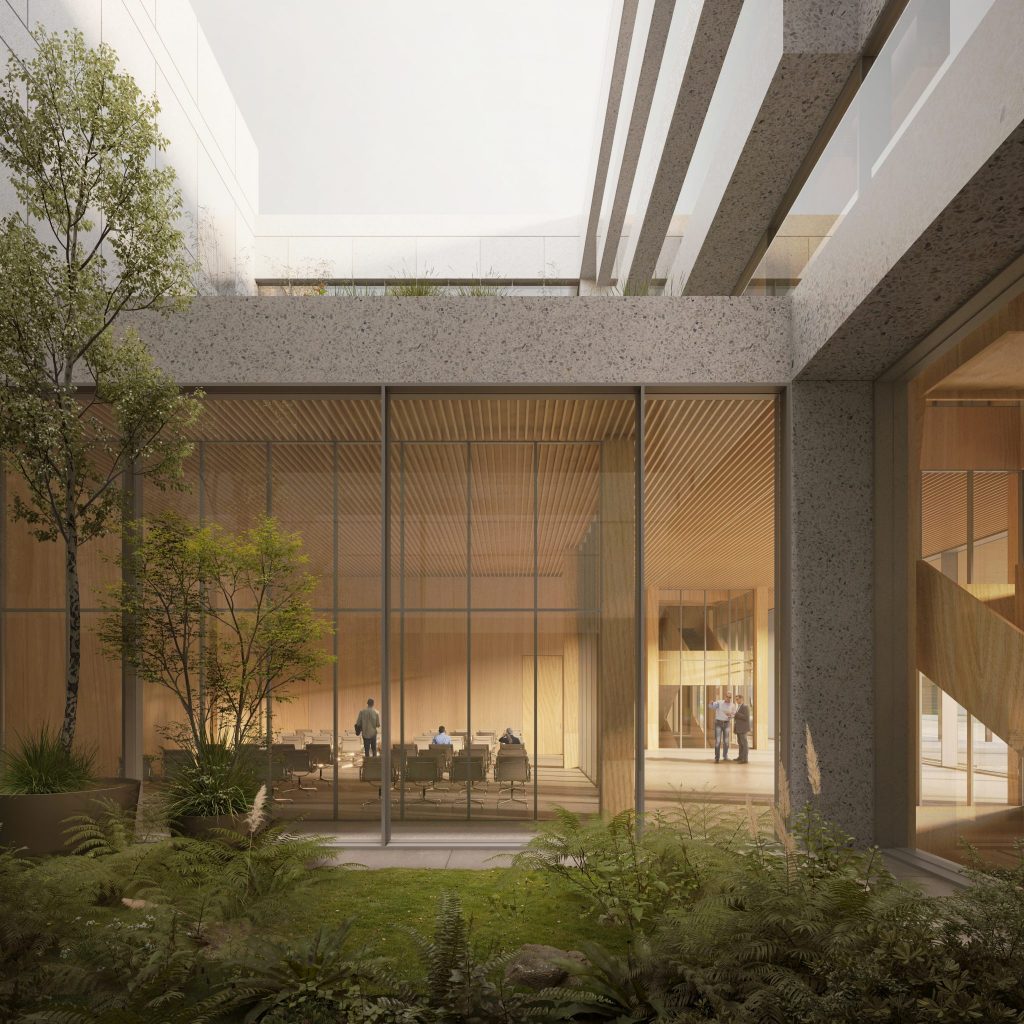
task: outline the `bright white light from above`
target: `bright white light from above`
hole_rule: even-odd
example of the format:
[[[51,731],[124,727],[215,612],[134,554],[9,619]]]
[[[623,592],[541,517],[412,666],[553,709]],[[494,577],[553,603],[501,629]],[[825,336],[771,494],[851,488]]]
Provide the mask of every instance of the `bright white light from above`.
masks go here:
[[[475,0],[191,0],[204,30],[260,150],[260,212],[297,214],[496,215],[544,221],[581,215],[588,202],[596,131],[605,107],[602,84],[613,0],[519,0],[514,4]]]

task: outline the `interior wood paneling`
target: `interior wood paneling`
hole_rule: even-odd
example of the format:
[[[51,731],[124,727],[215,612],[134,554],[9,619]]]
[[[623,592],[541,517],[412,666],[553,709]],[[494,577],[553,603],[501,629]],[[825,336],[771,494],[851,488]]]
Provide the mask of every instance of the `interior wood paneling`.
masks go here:
[[[601,629],[598,649],[600,662],[598,697],[598,755],[600,806],[602,813],[616,814],[633,806],[635,778],[635,717],[638,712],[635,699],[635,586],[634,542],[635,538],[634,447],[632,441],[614,441],[604,444],[600,498],[601,590]]]
[[[9,612],[4,617],[3,659],[6,682],[5,699],[6,738],[9,743],[36,733],[43,727],[58,728],[63,716],[64,700],[65,617],[63,612]],[[82,680],[82,700],[87,700],[87,682]]]
[[[101,615],[86,612],[82,617],[82,659],[76,739],[86,749],[95,750],[97,772],[108,777],[117,776],[120,772],[122,715],[121,668],[120,661],[106,657],[102,651],[96,633]]]
[[[984,348],[972,354],[965,351],[963,360],[929,391],[930,398],[984,394],[1005,394],[1009,391],[1024,391],[1024,330],[1010,329],[991,337]],[[991,330],[985,333],[991,336],[996,333]],[[1001,323],[995,331],[1006,325]]]
[[[212,395],[204,402],[202,414],[194,430],[196,440],[240,442],[291,441],[380,441],[380,408],[378,399],[354,397],[298,397],[292,398],[267,396],[231,397]]]
[[[961,587],[924,561],[917,561],[917,668],[1018,753],[1024,752],[1024,631],[1011,624]]]
[[[6,592],[2,597],[7,608],[65,609],[64,573],[64,542],[40,542],[32,534],[28,524],[15,520],[8,513],[4,531],[4,557]],[[12,504],[16,496],[26,497],[27,490],[21,478],[8,472],[5,483],[8,505]]]
[[[1021,418],[1019,405],[984,406],[978,405],[948,406],[928,405],[925,410],[921,468],[925,470],[1015,470],[1021,468]]]
[[[652,587],[743,589],[774,584],[775,405],[770,399],[648,399],[646,459],[645,583]]]

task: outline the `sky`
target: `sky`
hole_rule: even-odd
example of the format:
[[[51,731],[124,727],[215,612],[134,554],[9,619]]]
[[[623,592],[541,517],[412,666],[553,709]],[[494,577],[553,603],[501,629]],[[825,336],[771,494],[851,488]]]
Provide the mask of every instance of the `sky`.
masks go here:
[[[613,0],[243,0],[191,0],[201,24],[260,150],[260,212],[288,214],[503,215],[541,220],[581,215],[588,207],[599,130],[604,112],[603,86]]]

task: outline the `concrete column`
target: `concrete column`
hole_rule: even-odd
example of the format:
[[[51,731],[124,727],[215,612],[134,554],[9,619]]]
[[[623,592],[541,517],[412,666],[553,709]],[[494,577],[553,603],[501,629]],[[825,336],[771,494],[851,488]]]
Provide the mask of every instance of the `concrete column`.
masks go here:
[[[823,813],[864,843],[872,841],[874,820],[873,569],[873,388],[869,382],[797,381],[787,391],[783,520],[783,613],[788,616],[789,646],[782,683],[781,746],[794,809],[811,800]],[[820,766],[820,794],[815,796],[809,776],[808,736]]]

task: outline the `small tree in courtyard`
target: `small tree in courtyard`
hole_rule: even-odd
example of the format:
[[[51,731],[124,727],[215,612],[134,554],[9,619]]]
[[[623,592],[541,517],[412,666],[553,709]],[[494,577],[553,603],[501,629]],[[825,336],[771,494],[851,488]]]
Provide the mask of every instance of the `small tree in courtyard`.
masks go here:
[[[165,514],[144,524],[125,564],[125,582],[112,590],[100,633],[105,650],[116,658],[122,651],[144,680],[172,693],[184,711],[184,723],[166,728],[168,737],[195,751],[198,759],[209,745],[228,745],[237,754],[242,743],[253,739],[267,699],[287,701],[291,685],[316,679],[319,668],[330,661],[321,643],[332,627],[313,613],[310,601],[316,578],[307,573],[299,535],[282,533],[272,519],[264,519],[251,530],[232,535],[215,526],[195,527],[174,514]]]
[[[42,541],[64,541],[67,610],[66,693],[61,742],[69,750],[75,733],[79,693],[81,640],[79,547],[117,527],[121,510],[123,473],[131,469],[162,487],[175,485],[191,446],[184,438],[200,411],[197,397],[182,396],[173,381],[158,369],[132,330],[114,331],[120,317],[131,311],[174,308],[190,292],[192,270],[177,223],[182,204],[172,168],[155,168],[153,154],[168,144],[157,128],[158,103],[144,98],[130,76],[118,72],[115,54],[109,47],[87,48],[81,33],[51,34],[35,31],[36,55],[24,64],[12,57],[0,88],[0,153],[23,209],[0,222],[0,454],[24,482],[24,497],[16,496],[11,510]]]

